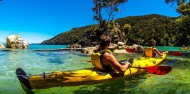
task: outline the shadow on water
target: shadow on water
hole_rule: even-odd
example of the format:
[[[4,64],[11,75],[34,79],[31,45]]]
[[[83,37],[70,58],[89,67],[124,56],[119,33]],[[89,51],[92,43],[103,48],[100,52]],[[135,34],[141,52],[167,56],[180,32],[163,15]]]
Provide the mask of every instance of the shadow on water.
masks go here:
[[[189,66],[190,62],[189,58],[177,57],[171,57],[173,58],[170,57],[168,58],[164,61],[163,65],[172,66],[173,68],[177,67],[183,69],[184,67],[190,67],[190,66]]]
[[[65,63],[58,58],[48,58],[48,61],[51,63],[58,64],[62,64]]]
[[[68,53],[64,52],[66,53],[59,52],[45,51],[40,51],[35,53],[38,55],[46,58],[47,58],[48,62],[50,63],[59,64],[63,64],[64,62],[60,59],[60,55],[64,55]]]
[[[132,90],[144,81],[142,80],[145,80],[146,79],[145,74],[147,73],[142,73],[144,74],[139,75],[126,78],[122,77],[121,77],[118,79],[113,80],[111,81],[96,85],[95,84],[93,89],[85,89],[87,88],[90,86],[86,86],[82,87],[78,90],[74,91],[75,94],[130,94]]]
[[[180,64],[184,64],[179,62],[182,62],[178,59],[166,59],[164,63],[162,64],[164,65],[174,67]]]
[[[50,63],[59,64],[63,64],[65,59],[71,58],[76,56],[74,55],[82,57],[89,57],[89,55],[83,54],[79,52],[64,51],[37,51],[36,53],[37,55],[42,57],[47,58],[48,62]]]

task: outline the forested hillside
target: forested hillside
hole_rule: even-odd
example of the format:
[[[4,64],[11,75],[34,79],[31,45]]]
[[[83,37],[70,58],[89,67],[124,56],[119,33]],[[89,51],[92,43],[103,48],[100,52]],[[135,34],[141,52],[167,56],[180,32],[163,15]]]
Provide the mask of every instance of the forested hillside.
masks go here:
[[[129,24],[131,28],[129,29],[131,30],[122,30],[121,28],[121,32],[125,32],[126,34],[125,33],[126,44],[130,45],[134,44],[147,45],[148,40],[152,39],[153,38],[157,40],[157,45],[168,46],[180,46],[184,44],[185,43],[180,35],[183,33],[181,32],[177,32],[179,31],[178,27],[179,28],[175,23],[176,18],[163,16],[161,15],[152,14],[152,15],[137,16],[133,16],[129,17],[116,19],[115,22],[119,23],[120,25],[125,24]],[[97,28],[97,25],[90,25],[92,26],[87,26],[78,28],[74,28],[71,30],[60,34],[48,40],[43,41],[42,44],[53,44],[57,45],[60,44],[83,43],[88,41],[88,37],[90,41],[90,36],[93,35],[94,29]]]
[[[177,31],[175,27],[175,18],[169,17],[154,14],[152,15],[139,16],[131,17],[121,18],[116,20],[117,22],[122,23],[126,23],[131,25],[131,30],[128,31],[126,36],[126,40],[127,44],[131,44],[135,43],[137,44],[146,45],[147,41],[153,38],[157,40],[157,45],[171,45],[171,46],[176,44],[176,38],[175,38],[177,35],[176,31]]]
[[[96,26],[84,26],[86,27],[74,28],[72,30],[65,32],[62,33],[57,35],[57,36],[54,37],[48,40],[43,41],[41,44],[48,44],[49,46],[49,44],[53,45],[68,44],[74,43],[79,41],[83,39],[83,34],[84,36],[86,32],[91,30]]]

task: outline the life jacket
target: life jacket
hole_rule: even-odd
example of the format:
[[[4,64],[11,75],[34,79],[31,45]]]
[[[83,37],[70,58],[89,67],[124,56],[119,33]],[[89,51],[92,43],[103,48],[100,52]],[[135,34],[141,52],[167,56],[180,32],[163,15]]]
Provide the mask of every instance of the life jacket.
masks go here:
[[[145,53],[145,57],[153,57],[153,47],[147,47],[145,50],[144,55]]]
[[[105,65],[102,61],[101,59],[105,52],[112,53],[110,50],[103,50],[99,52],[93,52],[91,55],[91,62],[94,67],[99,70],[111,70],[111,66],[109,65]]]

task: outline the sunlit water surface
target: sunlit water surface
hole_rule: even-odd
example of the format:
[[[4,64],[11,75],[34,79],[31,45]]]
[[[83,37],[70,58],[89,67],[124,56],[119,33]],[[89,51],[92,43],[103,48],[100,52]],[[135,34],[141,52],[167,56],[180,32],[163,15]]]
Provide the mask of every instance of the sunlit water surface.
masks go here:
[[[164,65],[172,67],[172,71],[168,74],[160,76],[161,75],[156,75],[150,74],[146,72],[142,74],[134,76],[127,78],[123,78],[99,84],[95,84],[76,86],[59,87],[55,87],[47,89],[40,89],[32,90],[37,94],[189,94],[190,90],[189,88],[190,86],[190,56],[178,56],[180,57],[168,55],[166,59],[163,64]],[[40,74],[44,72],[49,73],[53,71],[62,71],[79,69],[91,67],[91,64],[84,61],[85,60],[89,60],[90,56],[85,55],[78,52],[62,51],[50,51],[46,50],[40,51],[35,51],[35,49],[58,49],[63,47],[61,46],[52,46],[44,47],[43,45],[37,46],[36,45],[26,50],[10,50],[12,51],[4,50],[0,50],[0,94],[26,94],[22,88],[16,76],[15,72],[16,68],[20,67],[24,69],[27,74]],[[133,57],[138,58],[142,55],[140,54],[130,53],[128,54],[115,54],[118,61],[119,60],[128,59]],[[167,47],[161,49],[167,50]],[[170,46],[168,50],[172,50]]]

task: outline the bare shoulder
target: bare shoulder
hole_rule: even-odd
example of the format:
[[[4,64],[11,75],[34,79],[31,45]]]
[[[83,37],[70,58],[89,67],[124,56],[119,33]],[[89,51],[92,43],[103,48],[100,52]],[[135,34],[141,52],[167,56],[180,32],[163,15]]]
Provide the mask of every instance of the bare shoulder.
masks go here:
[[[113,58],[114,57],[113,54],[107,53],[108,52],[104,53],[103,57],[105,57],[107,59]]]
[[[157,48],[153,48],[153,50],[157,50]]]

